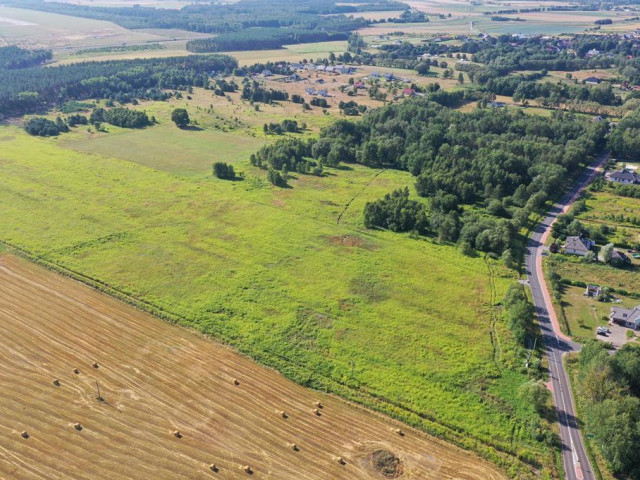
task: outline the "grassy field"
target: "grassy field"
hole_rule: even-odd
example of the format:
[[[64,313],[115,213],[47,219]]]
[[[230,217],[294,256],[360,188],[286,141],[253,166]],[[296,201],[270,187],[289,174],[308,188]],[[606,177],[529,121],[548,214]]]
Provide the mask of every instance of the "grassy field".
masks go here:
[[[587,209],[578,216],[579,220],[588,224],[598,226],[604,224],[616,228],[616,232],[610,235],[610,240],[617,244],[625,245],[632,245],[636,243],[640,243],[640,226],[632,224],[632,220],[639,217],[640,200],[617,195],[607,188],[600,192],[590,192],[587,201]],[[621,222],[619,215],[624,216]],[[636,264],[640,263],[634,260]]]
[[[529,426],[533,412],[516,398],[517,387],[527,376],[503,369],[501,358],[512,347],[503,327],[493,325],[494,306],[515,277],[497,267],[491,281],[484,259],[461,256],[457,248],[387,232],[370,231],[362,229],[363,204],[405,185],[413,186],[412,176],[404,172],[375,170],[358,166],[330,169],[325,177],[299,176],[290,181],[292,189],[274,189],[265,179],[265,172],[249,166],[246,153],[268,139],[248,135],[270,115],[282,118],[282,112],[256,112],[231,130],[227,114],[207,120],[202,110],[194,112],[203,130],[181,132],[167,122],[169,107],[165,104],[140,105],[158,116],[159,125],[138,131],[111,130],[108,134],[88,134],[84,128],[56,139],[31,138],[16,127],[1,127],[0,136],[1,212],[0,239],[32,252],[35,256],[95,279],[185,324],[217,337],[302,384],[330,390],[385,411],[430,431],[500,460],[486,442],[548,466],[553,463],[550,452],[533,439]],[[210,163],[223,158],[245,172],[244,181],[226,182],[209,176]],[[330,117],[316,113],[309,114],[310,129],[318,126]],[[502,340],[492,345],[491,330],[497,328]]]
[[[365,480],[383,478],[373,461],[374,451],[383,450],[399,458],[402,479],[499,480],[506,478],[493,466],[467,452],[332,397],[299,386],[220,345],[145,314],[78,283],[5,254],[0,257],[0,320],[3,326],[0,361],[4,373],[0,401],[0,443],[0,476],[19,480],[36,478],[59,479],[101,478],[120,479],[138,478],[145,470],[155,479],[248,478],[241,466],[250,465],[253,478],[296,480],[352,479]],[[318,400],[323,405],[318,416],[313,411]],[[103,401],[97,398],[96,381]],[[404,435],[394,432],[401,427]]]
[[[164,37],[154,34],[126,29],[109,22],[81,18],[23,9],[0,6],[0,46],[14,44],[32,48],[37,47],[44,47],[58,49],[66,49],[92,47],[108,45],[119,45],[123,43],[140,43],[164,40]]]

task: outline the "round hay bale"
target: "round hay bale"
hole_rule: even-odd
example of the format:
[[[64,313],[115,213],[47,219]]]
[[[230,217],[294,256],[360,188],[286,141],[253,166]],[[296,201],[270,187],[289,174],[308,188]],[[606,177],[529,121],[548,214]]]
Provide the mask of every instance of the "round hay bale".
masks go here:
[[[238,379],[236,378],[233,379],[233,384],[237,386],[241,384],[240,383]]]
[[[313,410],[313,412],[316,416],[320,416],[322,415],[321,411],[317,408]]]
[[[344,458],[340,456],[336,458],[337,463],[339,463],[341,465],[346,465],[346,462]]]
[[[97,362],[93,362],[92,366],[94,367],[92,368],[97,368],[95,369],[99,368],[99,364]]]
[[[253,471],[249,465],[246,465],[242,467],[242,469],[243,471],[248,474],[252,474],[253,472]]]
[[[209,468],[210,468],[210,470],[214,472],[218,472],[218,466],[217,468],[216,464],[211,464]]]
[[[73,373],[77,375],[77,374],[81,373],[80,372],[78,368],[74,368],[73,371]]]
[[[175,430],[174,432],[173,430],[173,435],[177,438],[182,438],[182,436],[183,436],[179,430]]]
[[[29,438],[29,435],[27,431],[22,431],[21,433],[21,437],[25,439]]]
[[[82,425],[79,423],[75,423],[73,426],[75,430],[80,431],[83,429]]]
[[[299,446],[298,448],[297,444],[294,443],[290,444],[290,446],[293,451],[299,451]]]
[[[320,409],[324,408],[324,407],[320,401],[316,401],[314,404],[316,408]]]
[[[60,383],[59,378],[58,380],[57,378],[53,380],[53,384],[56,386],[60,386]]]
[[[288,418],[288,414],[284,411],[279,411],[277,412],[282,418],[286,419]]]
[[[406,434],[402,431],[404,430],[399,429],[395,429],[395,433],[400,436],[404,436]]]

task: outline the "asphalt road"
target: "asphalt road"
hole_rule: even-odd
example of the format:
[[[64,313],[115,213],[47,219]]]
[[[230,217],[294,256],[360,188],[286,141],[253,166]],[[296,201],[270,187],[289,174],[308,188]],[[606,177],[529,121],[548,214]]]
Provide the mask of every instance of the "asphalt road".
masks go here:
[[[531,289],[534,306],[539,321],[549,366],[549,375],[560,426],[560,431],[564,469],[568,480],[596,480],[582,442],[574,409],[574,404],[568,378],[562,362],[562,355],[568,352],[579,350],[581,345],[572,341],[561,332],[557,323],[549,294],[544,284],[541,259],[544,251],[544,241],[550,232],[552,224],[558,215],[564,212],[575,200],[582,189],[588,185],[606,160],[607,156],[600,156],[596,162],[586,169],[584,173],[558,203],[556,203],[535,230],[529,242],[525,262],[528,282]]]

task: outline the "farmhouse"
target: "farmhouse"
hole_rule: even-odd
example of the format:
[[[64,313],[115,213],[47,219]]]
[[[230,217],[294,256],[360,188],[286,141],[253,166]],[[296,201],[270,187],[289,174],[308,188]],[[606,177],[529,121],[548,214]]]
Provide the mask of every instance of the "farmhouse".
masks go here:
[[[636,173],[626,169],[616,172],[611,173],[608,177],[609,180],[614,182],[626,184],[640,184],[640,176]]]
[[[591,298],[597,298],[601,296],[602,294],[602,290],[600,286],[594,285],[590,285],[589,283],[586,288],[584,295]]]
[[[584,81],[585,84],[590,85],[599,85],[602,81],[602,80],[596,77],[587,77]]]
[[[632,309],[627,309],[619,307],[611,307],[610,319],[613,323],[630,328],[637,330],[640,326],[640,305]]]
[[[575,255],[584,256],[591,250],[595,243],[588,239],[581,236],[569,236],[566,240],[564,248],[565,253]]]

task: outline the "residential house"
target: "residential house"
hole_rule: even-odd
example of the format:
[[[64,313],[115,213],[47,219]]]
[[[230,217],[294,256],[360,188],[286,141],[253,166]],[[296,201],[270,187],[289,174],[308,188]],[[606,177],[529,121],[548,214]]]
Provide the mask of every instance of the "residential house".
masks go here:
[[[263,69],[262,76],[264,77],[268,77],[273,75],[271,71],[267,69],[265,69],[264,71]]]
[[[600,51],[594,48],[594,49],[589,50],[585,55],[585,58],[589,59],[597,56],[600,55]]]
[[[615,265],[619,265],[630,264],[631,260],[626,254],[619,250],[615,249],[612,251],[611,262]]]
[[[488,104],[488,105],[494,108],[503,108],[505,107],[505,103],[497,101],[493,101]]]
[[[587,285],[586,288],[584,295],[585,296],[592,298],[596,298],[596,299],[602,295],[602,289],[600,286],[594,285]]]
[[[640,328],[640,305],[632,309],[628,309],[620,307],[612,307],[611,312],[609,318],[611,322],[616,324],[636,330]]]
[[[609,180],[617,183],[630,184],[640,184],[640,175],[630,170],[624,169],[624,170],[611,173],[608,177]]]
[[[588,85],[599,85],[602,81],[602,80],[596,77],[587,77],[586,79],[585,77],[584,83]]]
[[[567,236],[564,248],[565,253],[570,254],[581,256],[585,256],[591,250],[595,243],[589,239],[581,236]]]
[[[317,94],[323,97],[328,97],[329,95],[328,91],[326,90],[319,90],[318,89]]]
[[[415,91],[415,90],[411,88],[408,88],[403,90],[403,96],[408,97],[414,96],[416,92]]]
[[[316,88],[310,87],[306,88],[305,87],[305,92],[310,95],[316,95],[317,93],[315,89]]]

